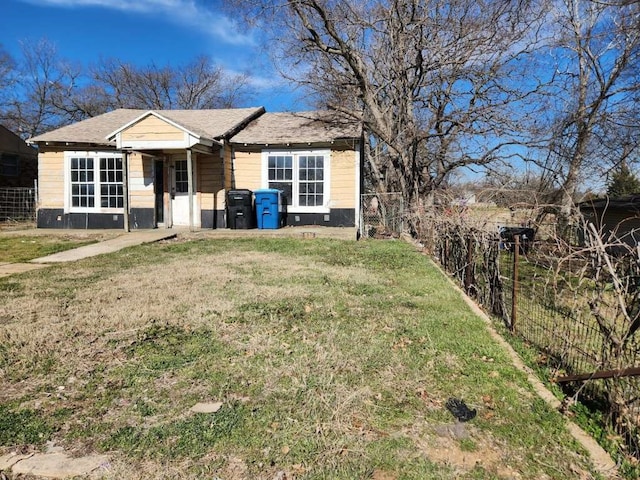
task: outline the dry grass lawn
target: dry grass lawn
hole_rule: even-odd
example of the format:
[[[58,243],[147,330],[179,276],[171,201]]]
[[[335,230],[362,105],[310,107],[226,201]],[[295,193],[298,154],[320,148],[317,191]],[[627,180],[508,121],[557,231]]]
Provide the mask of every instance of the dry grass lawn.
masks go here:
[[[132,248],[116,253],[0,280],[0,453],[41,450],[48,440],[72,453],[107,452],[113,460],[99,474],[106,478],[337,479],[594,478],[589,462],[563,426],[563,419],[534,394],[523,376],[429,260],[401,242],[352,242],[280,239],[191,241],[186,239]],[[478,410],[476,419],[457,425],[443,404],[454,395]],[[198,402],[222,402],[216,413],[191,413],[190,408]]]

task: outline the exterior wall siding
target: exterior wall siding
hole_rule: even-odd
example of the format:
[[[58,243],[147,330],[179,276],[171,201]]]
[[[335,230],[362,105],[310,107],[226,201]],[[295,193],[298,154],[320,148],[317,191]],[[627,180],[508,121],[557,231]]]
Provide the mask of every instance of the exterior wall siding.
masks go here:
[[[198,154],[197,159],[197,166],[198,176],[197,187],[201,210],[201,224],[203,228],[215,228],[224,226],[216,212],[224,209],[224,188],[223,184],[224,174],[223,167],[219,152],[212,154]]]
[[[254,190],[262,188],[262,157],[260,149],[252,151],[236,151],[231,175],[232,181],[230,187],[236,189],[245,189]]]
[[[167,123],[161,119],[151,115],[132,125],[121,133],[122,141],[178,141],[184,139],[185,132],[173,125]]]
[[[128,155],[129,173],[129,194],[130,208],[149,208],[153,209],[155,205],[153,165],[154,157],[144,156],[138,153],[133,153]]]
[[[41,208],[64,208],[64,151],[45,150],[40,152],[39,157],[38,180],[38,206]]]
[[[355,208],[355,192],[354,192],[356,177],[356,153],[352,150],[333,150],[331,154],[330,204],[331,208]]]
[[[615,239],[620,240],[630,246],[635,247],[640,243],[640,213],[635,209],[623,209],[611,207],[605,210],[598,208],[583,208],[582,213],[586,219],[596,227],[606,237],[612,235]],[[581,228],[578,233],[581,244],[585,243],[585,233]]]
[[[633,246],[637,245],[640,238],[640,217],[636,214],[634,216],[632,212],[616,211],[611,211],[604,214],[602,219],[603,221],[602,229],[606,234],[613,233],[616,238],[620,239],[629,245]]]

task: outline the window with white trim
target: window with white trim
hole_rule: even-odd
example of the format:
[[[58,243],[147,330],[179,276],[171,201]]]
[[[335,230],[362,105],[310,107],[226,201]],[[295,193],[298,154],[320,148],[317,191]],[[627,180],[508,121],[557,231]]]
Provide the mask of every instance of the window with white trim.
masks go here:
[[[109,212],[122,209],[124,205],[123,186],[123,160],[121,154],[108,152],[66,152],[66,161],[68,176],[68,206],[71,211],[84,211]]]
[[[263,178],[266,178],[266,187],[283,191],[291,211],[326,211],[326,206],[328,202],[329,184],[328,186],[329,151],[263,151]]]

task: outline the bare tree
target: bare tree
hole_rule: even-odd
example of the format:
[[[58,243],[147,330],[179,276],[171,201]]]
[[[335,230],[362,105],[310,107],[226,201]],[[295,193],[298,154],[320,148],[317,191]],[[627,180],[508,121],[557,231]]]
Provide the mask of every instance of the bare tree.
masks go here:
[[[114,59],[104,61],[89,71],[83,65],[75,65],[59,56],[54,45],[46,40],[23,43],[22,56],[16,63],[0,46],[0,121],[25,138],[118,108],[169,109],[178,108],[189,109],[228,108],[238,106],[254,96],[247,75],[229,73],[221,67],[214,65],[207,57],[198,57],[185,65],[159,67],[154,64],[142,67]]]
[[[369,170],[378,190],[400,190],[409,205],[415,207],[430,198],[430,193],[444,185],[452,172],[463,166],[488,164],[515,152],[505,148],[513,144],[516,113],[525,109],[513,109],[514,103],[525,98],[519,80],[523,75],[521,58],[530,53],[536,44],[537,23],[541,15],[530,1],[473,2],[466,0],[413,0],[369,1],[290,0],[262,2],[231,2],[267,27],[273,35],[268,45],[280,45],[279,67],[290,80],[310,91],[320,106],[345,113],[362,122],[370,136]]]
[[[184,65],[160,67],[154,64],[141,67],[115,59],[103,61],[92,71],[93,84],[83,92],[86,98],[93,98],[93,103],[106,110],[115,108],[186,109],[226,108],[237,106],[252,97],[247,75],[230,74],[221,67],[213,64],[207,57],[201,56]]]
[[[231,74],[227,72],[220,66],[212,64],[207,58],[201,56],[181,68],[177,69],[177,80],[178,84],[176,101],[179,108],[192,109],[223,108],[231,108],[244,103],[253,97],[249,83],[249,76],[245,74]]]
[[[559,0],[553,2],[555,31],[550,47],[555,59],[555,76],[552,86],[546,93],[553,100],[548,103],[547,124],[551,128],[547,145],[547,154],[539,164],[557,179],[559,188],[556,200],[560,221],[569,222],[576,193],[590,166],[602,176],[603,160],[609,160],[607,169],[637,153],[637,137],[640,126],[638,114],[638,93],[640,89],[640,73],[638,67],[640,59],[640,2],[604,2],[597,0]]]
[[[537,172],[528,170],[523,172],[506,169],[493,169],[491,174],[470,184],[468,188],[474,188],[480,201],[493,202],[499,207],[529,209],[536,213],[532,216],[537,217],[537,213],[548,206],[556,194],[554,186],[547,177]]]
[[[2,120],[8,127],[23,137],[27,138],[67,123],[64,118],[54,106],[53,98],[62,90],[66,89],[71,81],[70,74],[71,70],[70,66],[60,59],[54,45],[46,40],[42,40],[35,42],[26,42],[22,44],[22,59],[16,70],[17,74],[13,83],[10,95],[2,112]]]
[[[6,108],[7,100],[7,96],[9,95],[11,87],[15,81],[15,72],[16,64],[13,58],[4,48],[0,43],[0,114]]]

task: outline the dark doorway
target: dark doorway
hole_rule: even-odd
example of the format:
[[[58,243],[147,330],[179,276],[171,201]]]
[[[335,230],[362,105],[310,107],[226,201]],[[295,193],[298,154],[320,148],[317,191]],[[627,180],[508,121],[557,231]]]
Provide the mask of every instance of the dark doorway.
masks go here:
[[[156,160],[154,163],[155,176],[154,181],[155,203],[155,212],[156,224],[164,223],[164,162],[161,160]]]

